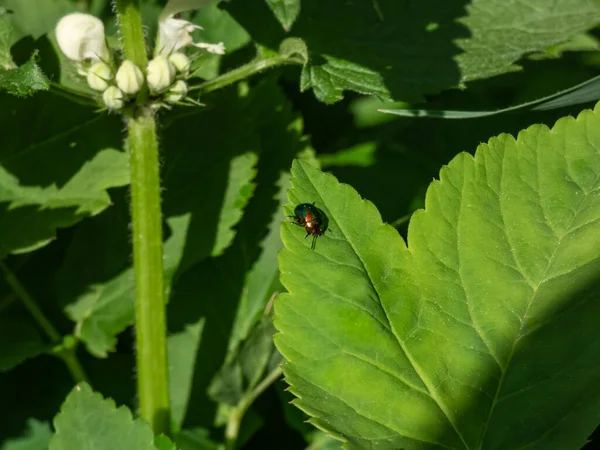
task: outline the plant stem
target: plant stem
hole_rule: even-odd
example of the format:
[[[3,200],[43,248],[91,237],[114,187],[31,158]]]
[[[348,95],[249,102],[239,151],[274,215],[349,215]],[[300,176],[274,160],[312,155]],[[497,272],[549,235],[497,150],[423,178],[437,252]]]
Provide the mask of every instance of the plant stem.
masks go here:
[[[225,73],[213,79],[198,85],[190,87],[188,91],[198,90],[202,93],[208,93],[225,87],[229,85],[248,78],[253,75],[270,68],[286,64],[297,64],[301,65],[304,63],[298,58],[296,58],[279,55],[271,58],[253,61],[238,68]]]
[[[16,296],[31,314],[34,319],[50,339],[53,344],[59,344],[63,341],[63,337],[45,315],[36,302],[9,267],[0,259],[0,269],[12,290]],[[76,355],[76,349],[72,347],[63,350],[55,355],[61,358],[65,363],[73,379],[77,382],[85,381],[89,383],[85,372]]]
[[[166,336],[166,319],[163,266],[162,234],[158,148],[155,119],[151,109],[143,104],[138,96],[138,105],[143,105],[126,112],[128,133],[127,142],[130,163],[131,185],[131,205],[136,293],[136,337],[137,381],[140,416],[150,423],[155,434],[170,434],[170,410],[168,390]],[[125,57],[143,70],[148,61],[138,0],[115,0],[117,16]]]
[[[152,425],[155,434],[168,434],[170,430],[170,415],[168,389],[166,344],[166,317],[164,293],[163,268],[162,233],[158,152],[155,119],[149,111],[128,121],[128,148],[130,156],[131,184],[131,206],[133,226],[133,247],[136,287],[136,326],[138,393],[140,405],[140,415]]]
[[[115,0],[116,9],[120,34],[122,41],[125,58],[131,61],[140,68],[144,70],[148,63],[142,23],[138,0]]]
[[[278,366],[265,377],[262,382],[257,385],[253,390],[245,395],[238,404],[234,411],[231,412],[229,416],[225,432],[225,450],[234,450],[236,445],[237,440],[242,419],[246,411],[256,399],[259,396],[282,375],[282,369]]]

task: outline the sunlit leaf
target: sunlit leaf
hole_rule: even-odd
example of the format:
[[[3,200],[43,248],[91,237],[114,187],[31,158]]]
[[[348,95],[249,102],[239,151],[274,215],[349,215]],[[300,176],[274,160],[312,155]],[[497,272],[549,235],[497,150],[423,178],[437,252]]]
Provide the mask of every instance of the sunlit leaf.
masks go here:
[[[429,187],[425,210],[416,211],[411,220],[407,246],[395,229],[383,222],[373,203],[362,199],[354,189],[302,162],[294,163],[289,209],[301,202],[314,202],[328,215],[331,232],[320,238],[313,252],[301,229],[284,223],[281,230],[285,247],[280,256],[282,282],[290,293],[280,295],[275,302],[276,345],[287,360],[283,371],[297,398],[294,403],[312,417],[311,422],[346,442],[346,448],[411,449],[523,448],[548,449],[580,448],[600,421],[600,392],[596,388],[600,373],[596,360],[600,347],[597,329],[600,313],[600,175],[600,106],[577,117],[560,119],[552,129],[537,124],[520,133],[518,139],[504,134],[479,147],[475,155],[459,154]]]
[[[51,439],[49,450],[95,449],[102,450],[156,450],[153,434],[149,424],[141,419],[134,419],[130,410],[126,406],[117,407],[113,399],[104,399],[100,394],[94,393],[87,384],[83,383],[76,386],[67,397],[54,421],[55,434]],[[160,438],[160,450],[167,448],[165,438]]]

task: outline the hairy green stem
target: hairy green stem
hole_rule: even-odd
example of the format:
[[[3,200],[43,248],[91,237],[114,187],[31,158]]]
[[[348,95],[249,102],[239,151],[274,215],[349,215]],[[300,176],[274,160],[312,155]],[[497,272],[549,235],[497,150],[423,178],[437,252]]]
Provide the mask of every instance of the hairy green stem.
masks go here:
[[[229,415],[225,433],[225,450],[233,450],[235,449],[241,423],[243,417],[247,410],[256,399],[283,374],[279,366],[272,371],[251,391],[244,396],[233,411]]]
[[[115,0],[118,24],[125,58],[131,61],[143,70],[148,64],[143,28],[138,0]]]
[[[255,74],[274,67],[287,64],[293,64],[302,65],[303,61],[298,58],[290,57],[280,55],[270,58],[253,61],[238,68],[225,73],[213,79],[198,85],[190,87],[188,91],[198,90],[202,93],[206,93],[221,89],[236,82],[244,80]]]
[[[136,336],[137,382],[140,416],[150,423],[155,434],[170,434],[170,410],[168,390],[166,336],[166,316],[163,274],[163,260],[158,147],[155,118],[151,109],[138,97],[138,107],[127,112],[127,145],[129,154],[131,181],[131,194],[132,234],[136,292]],[[148,60],[138,0],[115,0],[119,28],[125,57],[142,69],[146,68]]]
[[[166,319],[163,270],[162,233],[158,152],[155,118],[148,112],[135,118],[128,118],[128,148],[130,156],[131,186],[131,205],[133,228],[133,247],[136,287],[136,327],[138,391],[140,406],[140,415],[152,425],[155,434],[163,433],[168,435],[170,428],[170,415],[168,389],[166,339]]]
[[[45,315],[31,295],[20,281],[12,270],[0,259],[0,270],[3,274],[8,284],[11,288],[15,295],[30,313],[34,319],[49,338],[53,344],[59,344],[63,342],[63,337]],[[64,361],[73,379],[77,382],[88,381],[86,374],[76,355],[76,349],[72,346],[54,354]]]

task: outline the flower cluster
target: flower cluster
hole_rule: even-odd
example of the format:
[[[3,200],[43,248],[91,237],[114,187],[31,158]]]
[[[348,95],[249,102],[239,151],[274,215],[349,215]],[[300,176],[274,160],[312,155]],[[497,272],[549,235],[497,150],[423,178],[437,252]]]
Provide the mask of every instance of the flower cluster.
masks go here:
[[[212,0],[169,0],[159,19],[159,30],[153,58],[144,70],[128,60],[122,61],[117,67],[114,56],[107,45],[102,21],[91,15],[80,13],[74,13],[63,17],[56,26],[56,36],[58,44],[65,56],[75,64],[78,74],[86,79],[88,86],[102,95],[102,99],[107,108],[118,111],[128,102],[134,99],[146,84],[151,97],[157,100],[156,104],[161,105],[180,102],[186,99],[188,88],[186,80],[189,76],[191,61],[184,51],[186,46],[193,46],[211,53],[224,54],[225,49],[223,43],[213,44],[194,42],[190,34],[201,27],[190,22],[174,17],[180,12],[207,4]]]

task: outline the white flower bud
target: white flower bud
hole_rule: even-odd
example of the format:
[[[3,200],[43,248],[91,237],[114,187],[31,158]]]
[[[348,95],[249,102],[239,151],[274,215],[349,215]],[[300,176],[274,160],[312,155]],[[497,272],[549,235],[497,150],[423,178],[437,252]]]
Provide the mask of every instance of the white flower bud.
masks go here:
[[[101,20],[91,15],[80,13],[72,13],[61,18],[56,27],[55,31],[58,44],[63,53],[70,59],[74,61],[81,61],[86,59],[90,59],[96,61],[102,60],[107,61],[110,56],[105,39],[104,26]]]
[[[136,94],[141,88],[144,82],[144,77],[142,71],[134,63],[129,60],[124,60],[116,74],[116,81],[119,89],[127,94]]]
[[[177,52],[169,56],[169,60],[173,65],[178,72],[183,73],[188,72],[191,64],[189,59],[184,53]]]
[[[123,98],[123,94],[120,89],[115,86],[109,86],[104,92],[102,97],[105,104],[108,108],[114,110],[118,110],[122,108],[124,103]]]
[[[160,55],[157,56],[149,62],[147,70],[147,81],[151,91],[156,92],[162,91],[170,86],[173,82],[175,75],[175,68],[173,65],[165,56]]]
[[[186,82],[182,80],[178,80],[169,90],[167,95],[166,100],[173,103],[177,102],[184,98],[187,94],[188,87]]]
[[[89,86],[94,90],[99,91],[103,91],[107,89],[109,85],[108,83],[112,78],[112,72],[110,67],[106,63],[102,62],[97,63],[93,64],[87,73],[87,81]]]

